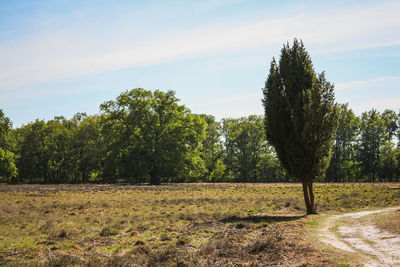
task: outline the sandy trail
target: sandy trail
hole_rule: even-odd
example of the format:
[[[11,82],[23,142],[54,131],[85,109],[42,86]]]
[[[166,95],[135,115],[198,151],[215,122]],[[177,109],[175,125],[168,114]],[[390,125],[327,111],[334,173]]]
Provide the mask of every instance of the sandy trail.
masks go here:
[[[379,213],[392,212],[400,209],[400,207],[394,207],[378,210],[357,212],[331,216],[326,219],[324,226],[320,229],[319,234],[322,241],[336,248],[349,252],[356,253],[362,258],[364,266],[400,266],[400,236],[387,233],[380,230],[371,224],[361,223],[358,219],[365,216]],[[339,226],[336,230],[335,227],[337,221],[346,218],[350,218],[352,223]]]

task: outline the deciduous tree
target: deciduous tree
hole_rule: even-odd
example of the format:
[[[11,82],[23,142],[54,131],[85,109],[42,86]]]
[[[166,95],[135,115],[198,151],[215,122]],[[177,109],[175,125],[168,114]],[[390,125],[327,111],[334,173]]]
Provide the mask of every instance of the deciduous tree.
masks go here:
[[[352,181],[359,178],[357,176],[358,164],[356,160],[356,149],[359,139],[361,123],[360,118],[355,115],[353,111],[349,109],[348,104],[341,104],[339,107],[339,124],[335,137],[333,148],[333,153],[327,173],[327,178],[329,181],[338,182]]]
[[[17,169],[15,163],[15,154],[11,151],[12,147],[11,148],[12,130],[11,132],[12,125],[11,120],[7,117],[0,108],[0,181],[9,182],[11,178],[16,177],[17,173]]]
[[[115,101],[109,101],[101,105],[101,109],[106,116],[112,138],[110,153],[106,156],[106,161],[118,156],[122,168],[118,170],[121,176],[140,176],[149,175],[151,184],[156,185],[161,183],[160,177],[167,177],[185,175],[196,168],[203,168],[199,157],[195,157],[193,152],[198,150],[205,137],[205,121],[198,115],[193,114],[184,106],[178,104],[178,100],[173,91],[162,92],[157,90],[153,92],[139,88],[120,94]]]
[[[387,136],[386,133],[386,122],[378,111],[374,109],[370,110],[370,111],[362,113],[361,118],[361,133],[360,148],[358,151],[358,159],[360,163],[361,167],[361,175],[365,178],[367,178],[370,182],[374,182],[378,177],[380,165],[380,156],[381,148]]]

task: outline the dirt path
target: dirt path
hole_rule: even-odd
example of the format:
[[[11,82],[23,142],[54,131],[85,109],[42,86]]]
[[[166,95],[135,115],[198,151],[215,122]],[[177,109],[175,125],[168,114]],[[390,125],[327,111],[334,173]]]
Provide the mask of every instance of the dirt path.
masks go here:
[[[378,213],[390,212],[395,211],[400,209],[400,207],[395,207],[393,208],[389,208],[377,210],[357,212],[331,216],[326,219],[323,226],[319,231],[318,235],[320,236],[322,241],[336,248],[352,253],[357,253],[357,257],[361,258],[362,262],[365,266],[400,266],[400,236],[387,233],[380,230],[371,224],[363,223],[359,220],[362,217]]]

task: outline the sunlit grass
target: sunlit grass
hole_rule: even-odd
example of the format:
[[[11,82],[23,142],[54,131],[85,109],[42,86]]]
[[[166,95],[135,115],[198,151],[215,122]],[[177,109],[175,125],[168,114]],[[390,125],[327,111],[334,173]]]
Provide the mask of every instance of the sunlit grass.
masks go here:
[[[364,219],[368,221],[368,222],[373,224],[381,230],[389,233],[399,235],[400,233],[400,208],[399,210],[387,213],[383,213],[375,214],[369,216]]]
[[[291,230],[294,236],[312,224],[314,219],[300,219],[305,210],[301,186],[297,184],[178,184],[155,187],[149,186],[117,186],[113,185],[65,186],[1,186],[0,191],[0,259],[6,263],[49,263],[49,255],[60,257],[66,255],[82,264],[89,264],[112,260],[117,256],[143,264],[160,261],[165,265],[176,264],[177,258],[182,257],[188,263],[205,264],[212,258],[221,264],[226,257],[218,254],[209,255],[203,252],[213,246],[222,246],[219,242],[228,242],[232,251],[259,244],[262,248],[272,235],[272,228],[276,232],[283,231],[293,224],[298,225]],[[391,184],[317,184],[315,188],[316,200],[320,212],[339,212],[366,208],[391,206],[400,204],[399,186]],[[244,264],[257,258],[250,250],[233,262]],[[288,247],[278,245],[273,248],[282,252]],[[256,241],[265,230],[265,239]]]

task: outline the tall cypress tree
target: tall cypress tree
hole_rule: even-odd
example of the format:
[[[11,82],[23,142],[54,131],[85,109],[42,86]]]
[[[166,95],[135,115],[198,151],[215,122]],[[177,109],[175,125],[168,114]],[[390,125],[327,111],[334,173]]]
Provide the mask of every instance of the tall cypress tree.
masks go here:
[[[333,138],[338,122],[338,108],[334,96],[334,85],[326,80],[324,72],[317,74],[314,70],[311,59],[302,42],[295,39],[291,48],[288,43],[282,47],[279,63],[278,65],[273,57],[268,77],[263,90],[263,103],[265,110],[265,122],[267,139],[275,148],[283,167],[287,170],[289,175],[294,176],[302,182],[305,202],[308,214],[315,214],[316,210],[314,202],[313,183],[315,179],[323,176],[330,160]]]

